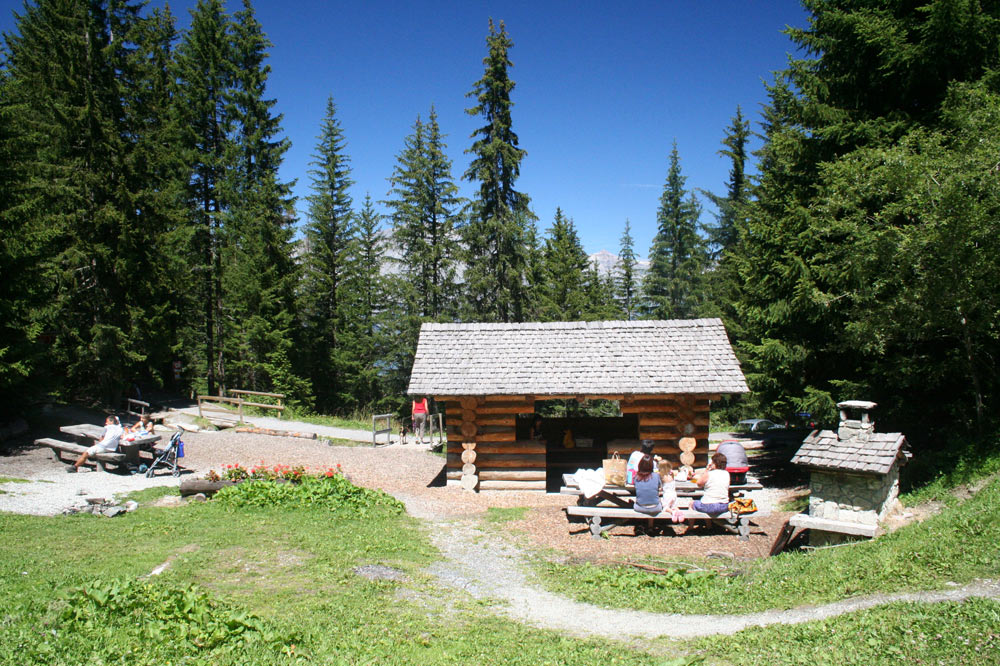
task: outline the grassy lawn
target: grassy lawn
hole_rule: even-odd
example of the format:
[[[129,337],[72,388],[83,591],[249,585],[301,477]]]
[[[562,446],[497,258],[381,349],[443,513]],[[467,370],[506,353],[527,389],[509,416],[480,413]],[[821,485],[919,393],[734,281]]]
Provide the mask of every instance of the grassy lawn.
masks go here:
[[[819,622],[745,630],[736,636],[686,640],[627,641],[585,640],[529,628],[496,616],[488,603],[446,588],[423,572],[438,556],[419,524],[391,502],[371,502],[367,495],[350,511],[312,506],[229,506],[219,501],[158,508],[150,503],[176,489],[152,488],[132,495],[141,505],[138,511],[113,519],[88,515],[41,517],[0,514],[0,599],[0,664],[266,664],[311,663],[463,664],[472,662],[514,664],[797,664],[994,663],[1000,643],[1000,602],[985,600],[939,604],[895,604]],[[816,603],[870,592],[936,588],[978,577],[997,577],[1000,566],[1000,480],[995,480],[975,496],[930,519],[869,543],[808,553],[790,553],[746,567],[731,577],[696,571],[663,576],[612,567],[539,564],[539,582],[567,596],[606,606],[673,612],[739,613]],[[483,517],[485,530],[523,516],[525,507],[492,509]],[[354,571],[365,564],[390,567],[400,574],[399,580],[368,580]]]
[[[446,591],[420,571],[437,556],[414,520],[390,508],[372,507],[359,513],[315,508],[230,508],[215,501],[160,509],[144,504],[137,512],[112,519],[87,515],[39,517],[0,514],[0,591],[5,605],[0,617],[0,664],[95,663],[157,664],[316,663],[462,664],[476,661],[518,664],[560,663],[657,664],[649,654],[608,642],[570,639],[496,618],[490,611],[463,595]],[[367,580],[352,571],[360,565],[384,565],[402,572],[404,580]],[[157,565],[170,564],[158,577],[145,578]],[[137,496],[147,502],[164,490],[154,489]]]

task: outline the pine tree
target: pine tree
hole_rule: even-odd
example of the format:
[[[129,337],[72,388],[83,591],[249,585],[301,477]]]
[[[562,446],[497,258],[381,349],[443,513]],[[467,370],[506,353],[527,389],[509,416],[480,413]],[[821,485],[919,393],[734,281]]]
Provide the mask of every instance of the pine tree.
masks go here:
[[[126,161],[132,203],[125,211],[128,228],[122,238],[122,252],[128,275],[142,275],[143,279],[130,281],[129,293],[138,305],[132,313],[139,346],[145,357],[143,374],[156,385],[173,381],[172,360],[182,357],[174,351],[183,348],[183,340],[191,335],[188,313],[195,305],[187,249],[188,241],[186,187],[191,173],[178,146],[182,137],[174,102],[172,72],[173,49],[177,36],[174,17],[168,9],[156,9],[148,19],[136,22],[135,47],[128,55],[129,67],[117,77],[124,101],[126,133],[135,139]]]
[[[731,164],[725,197],[702,191],[719,211],[716,215],[717,224],[708,229],[712,257],[718,261],[725,253],[734,249],[738,240],[741,222],[745,217],[745,209],[749,199],[749,183],[745,172],[747,157],[747,142],[750,136],[749,122],[742,116],[741,108],[737,106],[736,114],[727,128],[722,142],[724,147],[718,154],[729,159]]]
[[[367,408],[377,407],[384,408],[386,404],[378,404],[387,395],[398,395],[406,389],[401,382],[383,382],[384,374],[379,371],[387,366],[386,359],[391,357],[393,345],[387,337],[387,331],[391,328],[387,323],[388,318],[396,318],[399,313],[389,308],[386,282],[383,275],[386,253],[385,243],[380,232],[381,216],[376,212],[370,195],[366,195],[356,219],[355,231],[357,251],[353,259],[356,265],[352,272],[355,282],[354,295],[358,303],[354,325],[357,331],[358,351],[360,371],[355,383],[354,394],[356,402],[361,406]]]
[[[616,298],[619,304],[621,312],[627,321],[634,319],[638,310],[638,284],[636,276],[636,267],[637,261],[634,249],[634,240],[631,234],[630,221],[626,219],[625,228],[620,241],[619,260],[617,265],[612,272],[614,282]]]
[[[746,145],[750,135],[749,124],[743,117],[739,105],[730,126],[726,128],[722,143],[724,147],[718,154],[729,159],[731,164],[725,197],[701,190],[717,209],[716,224],[708,228],[708,247],[711,263],[705,274],[705,302],[698,313],[703,316],[721,316],[726,323],[730,336],[734,334],[739,325],[732,305],[737,297],[738,281],[733,264],[733,255],[739,251],[737,245],[746,224],[746,213],[750,195],[750,187],[745,173],[747,156]]]
[[[950,1],[869,3],[805,1],[811,15],[808,28],[787,31],[806,55],[793,61],[769,88],[770,102],[765,118],[765,144],[758,155],[760,175],[736,258],[741,284],[738,312],[745,327],[740,345],[748,382],[763,404],[779,412],[805,410],[833,418],[837,399],[863,396],[886,406],[883,418],[909,422],[914,432],[929,432],[947,422],[948,434],[985,423],[1000,380],[992,360],[1000,351],[992,262],[990,219],[995,220],[995,185],[985,188],[980,150],[997,133],[988,109],[996,108],[996,73],[1000,67],[1000,7],[995,3],[958,3]]]
[[[670,164],[657,215],[658,228],[650,252],[650,267],[643,284],[646,313],[648,317],[658,319],[689,318],[697,309],[701,295],[702,273],[706,263],[703,242],[698,232],[699,206],[695,198],[684,189],[686,179],[681,173],[680,160],[675,141],[670,156]]]
[[[418,116],[412,134],[407,137],[390,181],[393,198],[385,203],[393,210],[393,237],[401,253],[400,269],[413,291],[407,299],[408,307],[415,309],[419,316],[431,319],[448,318],[455,316],[458,295],[457,274],[460,247],[458,237],[460,221],[458,211],[461,202],[457,195],[458,188],[451,179],[451,163],[444,153],[445,147],[433,106],[428,121],[425,125]]]
[[[204,372],[208,394],[215,394],[226,382],[223,352],[224,347],[223,276],[224,213],[229,203],[225,198],[224,182],[232,153],[231,138],[230,96],[235,75],[233,47],[229,32],[230,21],[219,0],[200,0],[192,13],[191,25],[179,44],[175,59],[179,123],[184,132],[181,143],[192,171],[188,192],[192,245],[191,271],[200,277],[196,298],[202,308],[200,345],[204,348]]]
[[[538,291],[538,313],[540,321],[581,321],[591,305],[587,288],[587,273],[590,263],[577,234],[573,221],[565,217],[561,209],[557,207],[552,227],[547,232],[542,255],[541,281]]]
[[[352,401],[350,379],[356,359],[351,356],[352,339],[350,327],[352,311],[351,282],[351,260],[355,253],[354,242],[355,236],[351,197],[348,191],[353,182],[343,133],[333,100],[329,97],[311,172],[313,193],[309,197],[309,222],[306,228],[307,247],[303,291],[301,301],[303,346],[299,366],[307,370],[321,411],[339,412]]]
[[[19,133],[23,124],[17,121],[27,109],[25,104],[12,101],[20,97],[13,89],[17,82],[6,70],[0,70],[0,264],[3,268],[3,277],[0,281],[0,402],[0,418],[13,417],[34,393],[52,388],[37,375],[32,379],[34,369],[44,365],[42,345],[37,342],[38,330],[33,313],[44,306],[47,294],[40,279],[40,266],[45,255],[46,235],[32,217],[32,202],[40,196],[27,189],[29,156],[35,148],[35,138]]]
[[[490,19],[487,41],[488,54],[484,61],[485,73],[467,96],[475,98],[477,103],[467,113],[484,118],[485,124],[473,133],[474,143],[466,152],[475,155],[463,178],[480,183],[478,193],[472,207],[472,215],[464,234],[467,251],[465,278],[471,316],[488,321],[523,321],[528,307],[526,234],[529,221],[534,217],[529,208],[529,196],[514,190],[525,151],[518,147],[518,139],[512,128],[510,95],[515,85],[507,74],[511,64],[507,54],[513,43],[501,22],[498,32]]]
[[[129,55],[134,45],[139,8],[136,3],[74,2],[67,0],[50,0],[27,6],[18,23],[18,34],[7,36],[9,99],[3,103],[12,113],[14,140],[9,151],[31,165],[19,187],[16,204],[20,205],[27,239],[45,237],[44,256],[40,257],[41,284],[51,286],[43,309],[33,315],[50,342],[45,358],[50,374],[78,397],[114,402],[126,380],[145,360],[135,329],[135,306],[127,269],[131,258],[124,243],[134,211],[128,160],[133,148],[120,86],[133,79]]]
[[[234,137],[228,145],[227,168],[224,181],[225,199],[230,202],[225,214],[225,243],[222,249],[224,271],[222,285],[226,316],[225,355],[232,385],[257,390],[295,391],[288,399],[307,407],[312,397],[302,393],[306,386],[297,380],[290,366],[293,345],[291,329],[295,318],[294,291],[298,275],[292,256],[294,211],[289,184],[280,182],[277,172],[290,142],[280,137],[281,116],[271,114],[276,100],[266,98],[266,85],[271,66],[265,64],[269,43],[248,0],[244,0],[243,9],[235,14],[232,24],[234,74],[229,109]],[[280,376],[284,386],[275,385],[276,376]]]

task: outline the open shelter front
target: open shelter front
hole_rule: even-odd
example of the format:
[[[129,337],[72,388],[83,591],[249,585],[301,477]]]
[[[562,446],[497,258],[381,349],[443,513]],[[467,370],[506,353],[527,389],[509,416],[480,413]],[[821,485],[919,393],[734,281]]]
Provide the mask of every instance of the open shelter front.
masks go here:
[[[431,396],[445,408],[447,427],[447,474],[449,483],[460,483],[467,489],[556,490],[562,473],[599,466],[605,457],[618,451],[625,458],[645,439],[653,440],[655,453],[680,466],[681,460],[680,437],[695,438],[695,465],[707,463],[710,404],[722,394],[746,393],[747,386],[720,319],[693,320],[576,322],[504,324],[426,324],[422,326],[408,392],[412,396]],[[564,414],[543,417],[539,433],[532,430],[541,406],[552,401],[569,401]],[[598,414],[585,408],[593,401],[604,401]]]

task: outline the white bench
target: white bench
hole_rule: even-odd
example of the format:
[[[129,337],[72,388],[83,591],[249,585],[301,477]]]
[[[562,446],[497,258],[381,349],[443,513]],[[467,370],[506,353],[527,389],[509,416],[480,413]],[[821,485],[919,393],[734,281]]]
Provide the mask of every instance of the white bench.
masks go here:
[[[628,508],[589,506],[567,506],[565,510],[568,518],[575,517],[585,519],[588,525],[593,538],[600,538],[603,533],[618,525],[631,520],[647,520],[672,522],[672,511],[663,511],[655,515],[644,514]],[[734,515],[728,511],[721,514],[712,515],[699,512],[689,508],[680,508],[680,513],[684,516],[685,521],[706,520],[718,525],[737,536],[743,541],[749,540],[750,528],[750,518],[755,517],[762,517],[768,514],[758,511]]]

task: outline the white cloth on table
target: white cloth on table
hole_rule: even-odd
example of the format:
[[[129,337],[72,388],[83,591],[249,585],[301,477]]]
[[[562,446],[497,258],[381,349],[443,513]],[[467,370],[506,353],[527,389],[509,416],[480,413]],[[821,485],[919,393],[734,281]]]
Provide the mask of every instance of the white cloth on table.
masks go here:
[[[606,482],[603,469],[586,469],[580,468],[573,475],[574,480],[586,499],[597,495],[604,487]]]

